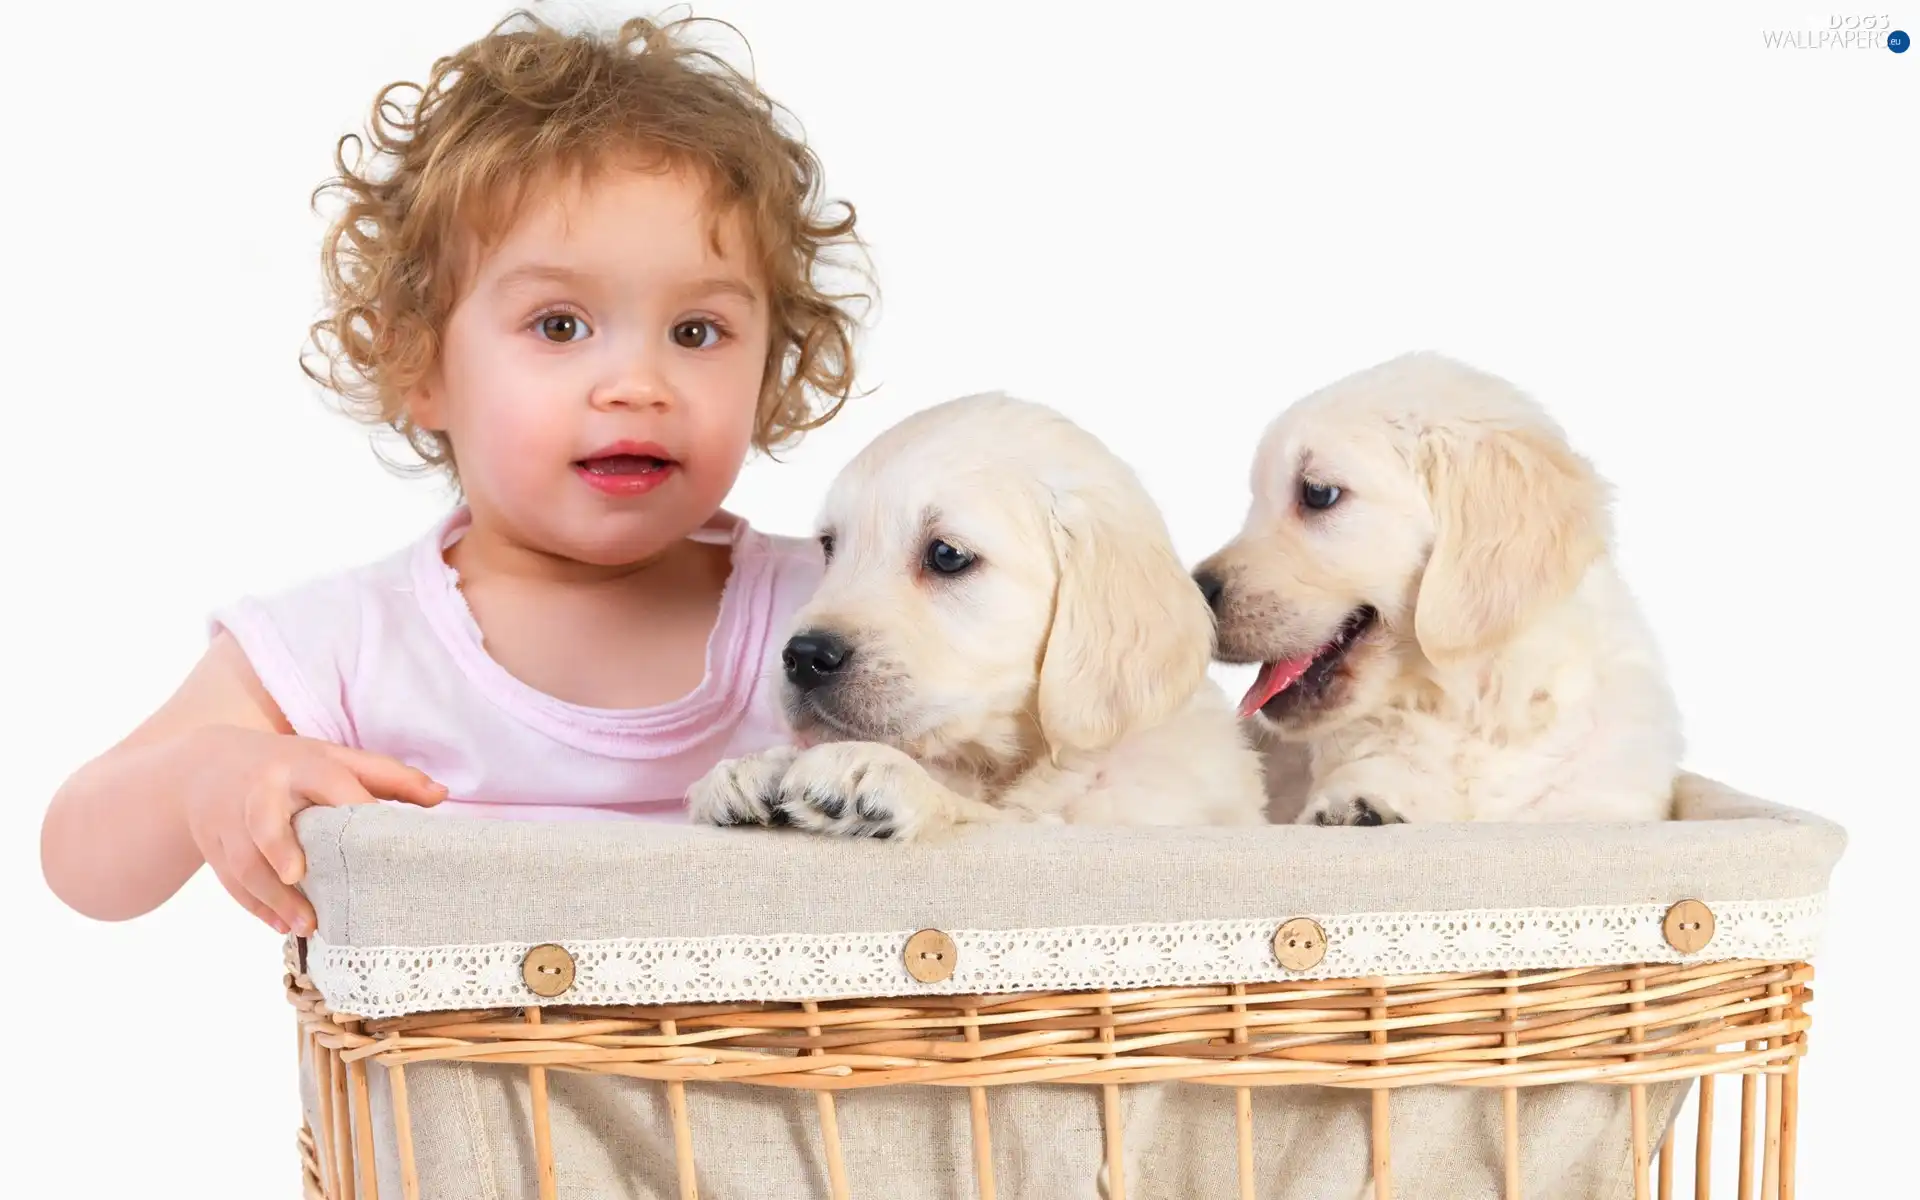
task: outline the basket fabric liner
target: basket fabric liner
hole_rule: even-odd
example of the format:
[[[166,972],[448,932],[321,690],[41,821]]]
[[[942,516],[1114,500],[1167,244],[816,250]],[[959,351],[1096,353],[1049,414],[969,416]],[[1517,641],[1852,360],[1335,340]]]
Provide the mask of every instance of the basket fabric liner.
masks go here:
[[[539,1200],[527,1071],[499,1064],[414,1064],[406,1072],[420,1200]],[[680,1200],[668,1100],[660,1084],[550,1070],[553,1151],[559,1200]],[[813,1095],[782,1089],[694,1084],[685,1089],[702,1200],[825,1200],[830,1195]],[[855,1200],[976,1200],[967,1091],[949,1087],[889,1088],[842,1092],[836,1099],[849,1193]],[[1368,1092],[1315,1087],[1253,1089],[1257,1200],[1371,1200]],[[1181,1084],[1134,1084],[1121,1089],[1128,1200],[1211,1200],[1238,1195],[1233,1089]],[[1108,1200],[1101,1181],[1105,1152],[1100,1088],[1021,1084],[988,1089],[993,1154],[1000,1200]],[[1626,1088],[1572,1083],[1523,1089],[1518,1098],[1524,1194],[1530,1200],[1632,1200],[1630,1112]],[[1501,1092],[1480,1088],[1414,1087],[1392,1093],[1394,1200],[1503,1200]],[[376,1064],[368,1072],[379,1196],[402,1197],[388,1073]],[[1649,1136],[1658,1143],[1687,1093],[1685,1082],[1647,1086]],[[315,1128],[322,1119],[310,1073],[303,1069],[306,1120]]]
[[[1688,774],[1679,784],[1677,821],[1647,824],[1406,825],[1377,828],[1109,829],[1059,826],[989,827],[937,842],[902,844],[821,838],[794,832],[607,822],[507,822],[454,818],[393,805],[310,809],[299,821],[320,933],[308,944],[308,973],[333,1010],[373,1019],[460,1008],[822,1000],[859,997],[1176,986],[1749,958],[1805,960],[1817,949],[1828,877],[1846,839],[1837,825]],[[547,1002],[526,988],[519,969],[527,948],[545,941],[566,945],[578,965],[573,989]],[[960,950],[954,976],[935,985],[913,981],[901,962],[906,938],[928,926],[950,933]],[[1327,956],[1312,971],[1288,972],[1273,960],[1270,937],[1281,921],[1311,916],[1327,932]],[[1667,907],[1688,898],[1705,900],[1717,918],[1713,941],[1691,957],[1671,949],[1661,929]]]
[[[505,822],[456,818],[389,805],[307,810],[298,820],[320,932],[307,946],[307,972],[333,1011],[368,1018],[472,1008],[806,1000],[923,994],[1069,990],[1751,958],[1806,960],[1816,948],[1828,879],[1846,838],[1836,825],[1688,774],[1679,782],[1676,821],[1656,824],[1123,830],[1082,827],[990,827],[923,845],[828,839],[798,833],[607,822]],[[508,1065],[447,1061],[409,1067],[411,1145],[423,1200],[537,1197],[527,1071]],[[560,1197],[678,1197],[665,1090],[657,1083],[560,1070],[550,1072],[554,1160]],[[968,1096],[964,1088],[884,1087],[841,1094],[838,1113],[850,1196],[894,1200],[973,1196]],[[815,1099],[801,1091],[698,1083],[685,1089],[703,1198],[827,1196]],[[1297,1085],[1253,1090],[1257,1196],[1303,1200],[1369,1196],[1367,1092]],[[1632,1194],[1628,1089],[1597,1083],[1524,1087],[1517,1097],[1526,1196],[1624,1198]],[[1130,1198],[1236,1195],[1233,1094],[1229,1088],[1159,1083],[1121,1087]],[[1391,1093],[1395,1194],[1403,1200],[1494,1200],[1502,1194],[1501,1097],[1496,1089],[1418,1086]],[[1000,1196],[1098,1198],[1105,1149],[1099,1088],[1014,1083],[987,1091]],[[401,1195],[389,1073],[375,1058],[367,1071],[379,1193]],[[1269,938],[1279,923],[1300,915],[1322,923],[1329,951],[1313,972],[1289,973],[1273,961]],[[954,935],[960,962],[950,981],[918,984],[899,957],[910,932],[930,926]],[[524,988],[519,959],[538,942],[565,944],[578,963],[574,987],[548,1002]],[[1715,938],[1695,956],[1677,955],[1660,933],[1666,907],[1688,897],[1706,900],[1716,915]],[[1689,1086],[1681,1081],[1646,1087],[1649,1136],[1663,1136]],[[311,1063],[303,1053],[302,1093],[310,1127],[322,1120]]]

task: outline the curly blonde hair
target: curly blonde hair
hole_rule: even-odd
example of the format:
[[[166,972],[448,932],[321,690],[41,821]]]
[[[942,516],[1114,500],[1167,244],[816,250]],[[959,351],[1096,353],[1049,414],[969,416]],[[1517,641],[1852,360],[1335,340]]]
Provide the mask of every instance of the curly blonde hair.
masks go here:
[[[319,365],[302,356],[305,373],[343,398],[350,414],[398,432],[427,467],[458,475],[447,438],[413,423],[405,399],[432,368],[456,293],[460,251],[503,235],[529,192],[549,180],[629,162],[696,170],[708,185],[715,224],[730,214],[744,219],[769,296],[771,335],[752,442],[767,452],[830,420],[852,392],[854,319],[846,302],[872,299],[867,290],[829,295],[817,276],[836,266],[871,284],[860,263],[835,259],[835,250],[861,251],[851,204],[821,202],[821,164],[803,140],[783,127],[784,111],[726,61],[678,36],[693,18],[666,23],[633,18],[610,34],[565,32],[520,9],[497,24],[487,35],[435,63],[426,83],[394,82],[377,93],[366,135],[348,134],[335,146],[336,175],[315,191],[315,201],[336,192],[344,201],[322,244],[326,313],[309,331]]]

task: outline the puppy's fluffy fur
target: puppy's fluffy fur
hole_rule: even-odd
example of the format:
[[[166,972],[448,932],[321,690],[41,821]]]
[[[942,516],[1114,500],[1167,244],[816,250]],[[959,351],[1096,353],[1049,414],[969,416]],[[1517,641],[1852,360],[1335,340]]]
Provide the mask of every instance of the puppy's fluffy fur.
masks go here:
[[[1257,823],[1265,818],[1260,759],[1243,736],[1229,700],[1209,678],[1211,615],[1173,548],[1162,517],[1134,475],[1093,436],[1048,408],[995,394],[960,398],[911,416],[876,439],[841,473],[825,501],[820,528],[827,564],[821,587],[793,624],[796,638],[830,639],[846,653],[827,678],[790,664],[784,694],[798,746],[722,763],[688,794],[695,820],[723,824],[786,823],[821,832],[914,839],[962,822],[1021,820],[1148,825]]]
[[[1303,823],[1344,824],[1449,820],[1635,820],[1667,817],[1682,744],[1679,719],[1653,638],[1611,559],[1606,488],[1533,400],[1499,378],[1433,354],[1414,354],[1357,373],[1297,402],[1269,427],[1255,456],[1252,504],[1241,533],[1195,572],[1217,609],[1219,658],[1267,665],[1243,703],[1284,742],[1305,746],[1309,761]]]

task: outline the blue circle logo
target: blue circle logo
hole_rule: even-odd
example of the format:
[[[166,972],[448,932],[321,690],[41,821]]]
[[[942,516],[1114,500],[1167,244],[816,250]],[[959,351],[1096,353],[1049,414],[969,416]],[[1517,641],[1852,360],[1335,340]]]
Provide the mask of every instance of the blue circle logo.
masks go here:
[[[1910,42],[1909,34],[1902,30],[1895,30],[1888,34],[1887,42],[1889,49],[1895,53],[1903,53],[1909,48]]]

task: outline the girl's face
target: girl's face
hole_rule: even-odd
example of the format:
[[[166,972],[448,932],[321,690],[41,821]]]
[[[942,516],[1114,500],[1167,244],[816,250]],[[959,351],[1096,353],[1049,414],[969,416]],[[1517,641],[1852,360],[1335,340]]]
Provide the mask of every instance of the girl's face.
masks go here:
[[[447,323],[437,366],[410,403],[415,422],[450,439],[477,534],[504,538],[546,554],[597,566],[628,566],[653,557],[706,522],[725,500],[750,448],[770,335],[766,292],[749,259],[746,233],[737,221],[722,223],[716,249],[702,181],[686,173],[625,170],[597,175],[589,185],[556,186],[532,198],[509,233],[478,260]]]

